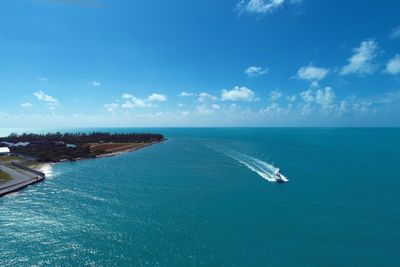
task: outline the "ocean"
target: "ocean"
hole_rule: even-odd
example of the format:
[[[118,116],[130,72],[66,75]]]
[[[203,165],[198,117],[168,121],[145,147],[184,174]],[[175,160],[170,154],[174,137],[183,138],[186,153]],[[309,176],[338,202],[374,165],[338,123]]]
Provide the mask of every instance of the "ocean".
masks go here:
[[[48,179],[41,183],[0,199],[0,266],[256,266],[337,267],[400,266],[399,242],[400,238],[400,128],[166,128],[136,129],[120,128],[116,129],[95,129],[116,132],[130,132],[145,131],[164,134],[168,140],[163,143],[120,156],[52,165],[47,168]],[[275,183],[272,174],[278,170],[290,181],[284,184]]]

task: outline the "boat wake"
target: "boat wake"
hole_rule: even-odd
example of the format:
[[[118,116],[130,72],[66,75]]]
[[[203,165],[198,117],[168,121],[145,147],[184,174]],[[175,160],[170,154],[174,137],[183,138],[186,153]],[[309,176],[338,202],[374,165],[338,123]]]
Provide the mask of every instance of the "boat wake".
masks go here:
[[[234,151],[229,149],[214,149],[220,152],[233,159],[244,165],[252,171],[256,173],[260,176],[266,180],[270,182],[288,182],[289,180],[285,176],[280,173],[280,169],[264,161],[258,159],[239,152]]]

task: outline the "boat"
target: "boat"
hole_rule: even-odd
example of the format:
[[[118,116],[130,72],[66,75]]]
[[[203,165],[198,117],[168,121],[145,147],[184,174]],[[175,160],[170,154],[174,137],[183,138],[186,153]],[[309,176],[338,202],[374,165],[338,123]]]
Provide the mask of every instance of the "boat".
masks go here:
[[[275,181],[278,183],[286,183],[286,181],[280,172],[277,172],[275,175]]]

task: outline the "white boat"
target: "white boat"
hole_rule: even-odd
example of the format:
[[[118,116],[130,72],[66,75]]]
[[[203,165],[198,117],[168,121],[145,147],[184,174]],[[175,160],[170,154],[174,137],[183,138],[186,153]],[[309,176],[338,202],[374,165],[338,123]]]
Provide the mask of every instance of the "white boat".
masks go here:
[[[285,183],[287,182],[287,178],[286,180],[283,175],[278,171],[275,175],[275,181],[278,183]]]

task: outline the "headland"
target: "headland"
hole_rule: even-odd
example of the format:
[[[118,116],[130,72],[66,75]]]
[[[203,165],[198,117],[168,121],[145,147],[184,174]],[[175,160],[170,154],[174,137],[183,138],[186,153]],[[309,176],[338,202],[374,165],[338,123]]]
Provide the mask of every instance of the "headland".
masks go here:
[[[62,162],[113,156],[137,150],[155,144],[162,142],[166,139],[161,134],[141,133],[113,134],[101,132],[85,133],[61,133],[36,134],[10,134],[9,136],[0,138],[0,196],[17,191],[31,184],[45,180],[45,175],[37,170],[44,164]]]

